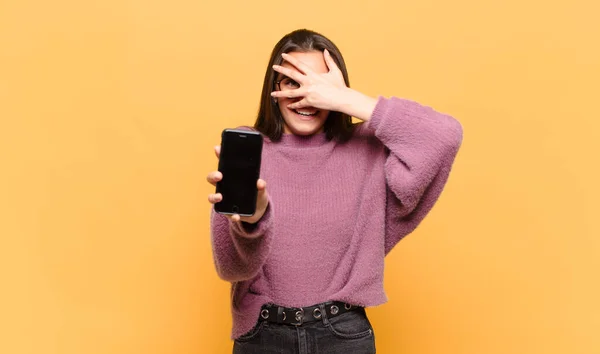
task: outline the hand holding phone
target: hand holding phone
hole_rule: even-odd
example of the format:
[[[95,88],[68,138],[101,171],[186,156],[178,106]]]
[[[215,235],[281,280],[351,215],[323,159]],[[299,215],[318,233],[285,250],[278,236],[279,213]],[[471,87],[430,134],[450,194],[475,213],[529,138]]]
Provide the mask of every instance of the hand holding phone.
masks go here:
[[[262,145],[262,136],[256,132],[225,129],[222,135],[221,146],[215,147],[215,152],[219,160],[219,169],[208,174],[207,181],[217,188],[215,193],[209,195],[209,202],[214,205],[215,211],[225,215],[234,221],[242,221],[250,223],[256,223],[261,219],[268,205],[268,198],[266,190],[266,182],[259,178],[261,161]]]

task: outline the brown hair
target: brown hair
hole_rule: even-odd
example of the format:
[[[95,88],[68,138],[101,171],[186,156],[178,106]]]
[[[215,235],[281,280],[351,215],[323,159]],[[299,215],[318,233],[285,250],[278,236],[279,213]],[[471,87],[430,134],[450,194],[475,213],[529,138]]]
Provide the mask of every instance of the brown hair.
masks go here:
[[[255,123],[254,128],[265,135],[272,141],[278,141],[282,137],[284,121],[278,106],[274,102],[270,93],[275,90],[275,83],[278,73],[273,70],[272,66],[276,64],[281,65],[283,53],[295,52],[324,51],[326,48],[342,73],[344,78],[345,83],[349,88],[349,80],[347,70],[341,53],[335,44],[330,40],[321,34],[305,29],[301,29],[292,32],[286,35],[277,43],[272,52],[265,76],[261,95],[260,106],[257,119]],[[340,112],[331,111],[324,125],[324,130],[328,139],[337,139],[341,141],[347,140],[351,135],[353,127],[351,117]]]

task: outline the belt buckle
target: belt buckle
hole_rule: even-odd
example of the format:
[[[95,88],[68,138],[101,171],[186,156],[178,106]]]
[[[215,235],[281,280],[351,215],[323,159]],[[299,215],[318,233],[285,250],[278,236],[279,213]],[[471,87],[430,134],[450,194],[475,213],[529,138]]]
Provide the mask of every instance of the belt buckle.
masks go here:
[[[300,326],[303,324],[304,314],[304,309],[302,308],[298,309],[300,310],[295,311],[294,315],[295,317],[293,318],[297,321],[295,322],[290,323],[295,326]]]

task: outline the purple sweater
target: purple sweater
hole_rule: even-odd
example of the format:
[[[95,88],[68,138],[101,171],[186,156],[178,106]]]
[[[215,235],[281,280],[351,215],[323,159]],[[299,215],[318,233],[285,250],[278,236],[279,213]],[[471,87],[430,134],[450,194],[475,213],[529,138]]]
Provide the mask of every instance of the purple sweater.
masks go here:
[[[384,257],[405,236],[413,231],[431,209],[441,193],[462,140],[462,127],[455,119],[408,100],[380,98],[370,120],[357,126],[352,139],[344,143],[327,140],[324,133],[308,137],[285,135],[280,142],[270,142],[266,137],[263,151],[261,177],[266,180],[270,203],[262,219],[256,224],[234,223],[220,214],[211,212],[211,234],[215,264],[219,277],[232,283],[231,293],[233,324],[231,336],[236,338],[250,330],[257,323],[261,306],[267,303],[290,307],[300,307],[335,300],[367,307],[382,304],[388,300],[383,288]]]

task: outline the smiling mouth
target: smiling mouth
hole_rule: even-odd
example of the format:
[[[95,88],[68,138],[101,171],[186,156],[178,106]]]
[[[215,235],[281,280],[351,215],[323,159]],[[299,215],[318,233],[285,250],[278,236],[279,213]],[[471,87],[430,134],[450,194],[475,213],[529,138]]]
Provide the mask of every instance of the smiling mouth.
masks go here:
[[[297,114],[302,116],[309,117],[317,115],[319,112],[319,110],[310,111],[308,110],[294,110],[296,109],[292,110]]]

